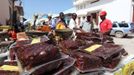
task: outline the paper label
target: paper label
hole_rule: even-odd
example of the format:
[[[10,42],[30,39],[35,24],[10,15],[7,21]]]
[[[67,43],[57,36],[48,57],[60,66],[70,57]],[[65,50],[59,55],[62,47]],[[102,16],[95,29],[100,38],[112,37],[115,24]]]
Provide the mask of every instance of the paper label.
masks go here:
[[[86,51],[91,52],[102,46],[103,45],[95,44],[85,49]]]
[[[40,42],[40,38],[34,38],[31,43],[32,44],[39,43]]]
[[[11,71],[19,71],[19,68],[16,66],[4,65],[0,67],[0,70]]]

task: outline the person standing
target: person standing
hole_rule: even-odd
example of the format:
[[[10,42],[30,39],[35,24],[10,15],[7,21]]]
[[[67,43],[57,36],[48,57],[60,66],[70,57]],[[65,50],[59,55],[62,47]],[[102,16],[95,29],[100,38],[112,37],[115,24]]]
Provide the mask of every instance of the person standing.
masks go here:
[[[36,27],[36,23],[38,18],[38,15],[36,13],[34,16],[33,28],[35,31]]]
[[[50,25],[52,25],[52,17],[49,13],[48,16],[48,25],[52,26]]]
[[[102,21],[100,23],[100,33],[103,35],[110,35],[110,34],[112,27],[112,22],[108,19],[106,18],[107,14],[107,12],[105,11],[101,11],[100,13],[100,17]]]
[[[83,24],[81,28],[82,29],[81,32],[91,32],[92,23],[91,20],[91,16],[89,14],[86,19],[88,19],[84,22],[83,23]]]
[[[52,29],[54,30],[56,25],[55,19],[54,17],[53,19],[51,14],[48,14],[48,22],[47,23],[51,28]]]
[[[67,27],[67,25],[65,21],[65,16],[63,12],[62,11],[59,15],[59,19],[56,25],[56,29],[66,29]]]
[[[69,23],[69,28],[73,30],[75,28],[77,28],[76,17],[77,19],[77,15],[78,14],[74,13],[73,12],[72,17]]]

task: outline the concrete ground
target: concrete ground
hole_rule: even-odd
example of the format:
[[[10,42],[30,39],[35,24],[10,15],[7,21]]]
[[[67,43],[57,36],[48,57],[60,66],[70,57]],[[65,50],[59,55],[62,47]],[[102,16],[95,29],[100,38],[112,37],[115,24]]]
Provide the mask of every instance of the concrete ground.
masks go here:
[[[114,37],[114,41],[115,43],[123,46],[123,49],[124,47],[126,51],[130,54],[134,54],[134,34],[132,35],[127,36],[129,37],[123,38],[118,38]]]

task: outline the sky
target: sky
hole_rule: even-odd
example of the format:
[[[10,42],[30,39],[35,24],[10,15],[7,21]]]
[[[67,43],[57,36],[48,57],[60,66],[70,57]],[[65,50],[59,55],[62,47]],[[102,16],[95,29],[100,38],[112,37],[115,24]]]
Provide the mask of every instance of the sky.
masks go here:
[[[64,11],[72,7],[73,7],[73,0],[22,0],[23,2],[24,10],[24,14],[25,18],[32,18],[33,14],[36,13],[49,13],[54,14],[52,13],[57,14],[60,13],[58,12]]]

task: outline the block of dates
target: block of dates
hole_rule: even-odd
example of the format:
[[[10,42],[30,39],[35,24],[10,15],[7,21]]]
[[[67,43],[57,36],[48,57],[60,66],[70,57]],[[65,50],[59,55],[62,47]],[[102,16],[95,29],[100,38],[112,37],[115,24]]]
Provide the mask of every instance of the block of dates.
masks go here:
[[[15,49],[15,53],[18,59],[22,65],[24,67],[29,68],[27,69],[34,67],[48,62],[51,61],[58,59],[61,57],[60,53],[58,49],[58,48],[53,45],[52,45],[45,43],[35,43],[37,44],[32,44],[20,46],[16,48]]]
[[[85,72],[90,72],[100,70],[100,69],[102,66],[102,62],[101,58],[91,55],[89,53],[81,51],[75,51],[77,52],[73,52],[72,57],[74,57],[76,60],[75,66],[79,71],[84,73]]]

